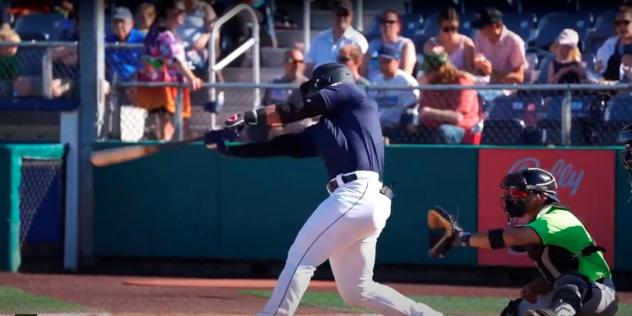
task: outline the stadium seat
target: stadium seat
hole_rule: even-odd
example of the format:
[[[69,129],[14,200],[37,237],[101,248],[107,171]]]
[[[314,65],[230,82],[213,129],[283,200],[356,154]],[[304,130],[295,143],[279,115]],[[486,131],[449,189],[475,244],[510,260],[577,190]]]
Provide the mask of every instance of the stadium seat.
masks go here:
[[[616,14],[617,13],[612,11],[608,11],[599,15],[596,20],[594,28],[587,31],[584,37],[584,46],[585,52],[596,54],[599,47],[610,37],[614,35],[614,29],[613,25]]]
[[[622,94],[611,99],[608,103],[605,112],[604,119],[604,123],[598,134],[598,145],[619,145],[617,142],[617,134],[621,128],[628,124],[632,123],[632,95],[628,94]]]
[[[517,34],[523,39],[525,43],[529,43],[532,38],[532,33],[537,21],[535,13],[504,13],[503,16],[503,22],[507,28]]]
[[[592,109],[594,104],[601,99],[596,95],[573,95],[571,99],[571,145],[588,145],[592,144],[593,140],[586,137],[595,124],[600,124],[601,118],[596,116]],[[545,143],[549,145],[561,145],[561,130],[562,108],[564,100],[564,96],[551,96],[546,99],[544,105],[543,110],[540,114],[540,119],[538,122],[538,128],[543,131]]]
[[[571,28],[577,31],[581,35],[586,34],[586,31],[591,27],[592,19],[592,13],[578,13],[556,12],[544,15],[538,22],[533,41],[533,46],[538,49],[548,51],[551,44],[554,42],[561,31],[566,28]]]
[[[488,115],[484,123],[482,141],[484,144],[507,145],[529,144],[537,142],[539,139],[528,134],[527,131],[533,130],[528,125],[535,125],[537,120],[537,110],[543,105],[543,99],[537,95],[513,95],[509,96],[500,96],[494,99],[488,111]],[[533,116],[525,115],[532,112]]]
[[[33,33],[43,33],[47,39],[52,41],[59,40],[64,34],[72,31],[73,26],[64,16],[58,13],[32,13],[19,17],[17,20],[14,28],[18,34]]]

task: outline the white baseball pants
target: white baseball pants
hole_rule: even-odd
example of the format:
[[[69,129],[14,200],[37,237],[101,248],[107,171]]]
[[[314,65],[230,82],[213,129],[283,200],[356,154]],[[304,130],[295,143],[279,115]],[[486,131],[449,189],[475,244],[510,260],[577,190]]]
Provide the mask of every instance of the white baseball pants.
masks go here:
[[[385,315],[422,315],[427,316],[443,315],[423,304],[417,303],[389,287],[373,281],[373,270],[375,258],[376,242],[390,215],[391,200],[379,192],[382,186],[377,173],[366,171],[357,171],[357,180],[344,184],[341,179],[340,175],[336,177],[339,187],[325,200],[317,208],[302,227],[289,251],[285,266],[279,278],[271,297],[259,315],[293,315],[295,312],[316,268],[329,259],[339,293],[346,303],[353,306],[369,308]]]

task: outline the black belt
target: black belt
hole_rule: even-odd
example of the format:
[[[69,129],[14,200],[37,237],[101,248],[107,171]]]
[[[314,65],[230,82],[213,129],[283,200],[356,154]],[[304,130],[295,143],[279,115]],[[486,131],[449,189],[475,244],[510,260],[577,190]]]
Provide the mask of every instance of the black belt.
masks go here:
[[[350,182],[354,181],[358,179],[357,175],[354,173],[350,173],[352,174],[343,175],[342,174],[341,179],[344,185]],[[329,193],[332,193],[339,187],[338,182],[335,178],[333,179],[327,183],[326,188]],[[394,194],[391,188],[385,185],[384,184],[380,190],[380,193],[391,199],[393,198]]]

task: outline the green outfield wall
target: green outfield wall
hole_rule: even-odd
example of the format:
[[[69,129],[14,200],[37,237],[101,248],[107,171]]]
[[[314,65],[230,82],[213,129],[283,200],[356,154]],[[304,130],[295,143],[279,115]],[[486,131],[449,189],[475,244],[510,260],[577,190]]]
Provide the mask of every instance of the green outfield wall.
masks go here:
[[[194,144],[124,164],[94,169],[95,218],[94,255],[103,256],[261,260],[284,260],[288,249],[302,224],[327,194],[324,187],[327,179],[323,164],[317,159],[298,160],[283,158],[252,160],[222,157],[198,144]],[[476,230],[479,225],[478,201],[482,190],[498,190],[497,186],[479,189],[479,154],[481,147],[398,145],[387,147],[384,182],[394,186],[395,194],[391,216],[378,243],[377,263],[403,263],[449,265],[480,265],[477,252],[472,249],[457,249],[446,258],[438,260],[427,258],[428,240],[425,215],[428,207],[438,204],[458,213],[459,221],[467,230]],[[620,226],[632,217],[627,176],[616,160],[616,155],[612,154],[606,176],[611,178],[616,192],[594,192],[595,196],[614,193],[614,218],[605,221]],[[630,253],[623,248],[631,243],[632,235],[613,226],[616,236],[616,268],[632,271]],[[598,172],[599,162],[594,161],[596,170],[576,170],[587,173]],[[96,149],[121,144],[95,144]],[[561,176],[566,177],[566,169],[560,167]],[[615,152],[616,148],[604,148],[603,151]]]

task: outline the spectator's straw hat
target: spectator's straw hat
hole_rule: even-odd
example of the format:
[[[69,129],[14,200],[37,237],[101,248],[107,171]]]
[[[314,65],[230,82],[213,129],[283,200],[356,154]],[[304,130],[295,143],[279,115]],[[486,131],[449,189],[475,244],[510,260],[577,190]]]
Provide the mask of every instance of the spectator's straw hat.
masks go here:
[[[441,52],[432,52],[424,55],[424,59],[420,69],[425,73],[437,70],[448,63],[448,56],[445,52],[439,51]]]
[[[471,24],[473,28],[480,29],[498,22],[502,22],[502,13],[498,9],[494,8],[485,8],[480,11],[476,14],[476,18]]]
[[[559,35],[557,41],[558,45],[565,45],[573,47],[577,47],[579,42],[579,36],[577,32],[575,30],[571,29],[564,29]]]
[[[122,7],[117,7],[113,16],[113,20],[132,21],[133,21],[133,16],[131,12],[128,8],[124,7],[120,6]]]

